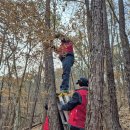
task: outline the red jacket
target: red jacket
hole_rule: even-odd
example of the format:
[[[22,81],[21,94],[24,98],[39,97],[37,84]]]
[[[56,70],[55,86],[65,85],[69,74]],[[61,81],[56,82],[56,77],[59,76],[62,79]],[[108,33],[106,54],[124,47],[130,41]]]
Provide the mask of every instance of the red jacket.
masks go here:
[[[60,55],[61,55],[70,54],[68,53],[72,54],[73,52],[73,46],[72,42],[68,42],[66,43],[62,43],[58,49]]]
[[[46,117],[45,122],[43,124],[42,129],[45,130],[49,130],[49,121],[48,117]]]
[[[70,125],[81,128],[85,128],[86,114],[86,107],[88,100],[87,99],[88,91],[83,89],[80,89],[75,92],[77,92],[81,95],[82,99],[82,103],[79,105],[78,105],[71,110],[69,116],[69,121],[68,121]]]

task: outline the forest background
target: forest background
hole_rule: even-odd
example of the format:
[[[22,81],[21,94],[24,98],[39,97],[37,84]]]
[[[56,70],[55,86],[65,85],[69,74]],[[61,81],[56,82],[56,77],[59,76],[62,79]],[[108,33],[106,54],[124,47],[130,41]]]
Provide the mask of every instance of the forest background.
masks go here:
[[[61,64],[57,56],[50,47],[53,44],[58,46],[60,41],[54,39],[54,35],[57,31],[63,33],[72,40],[74,44],[75,62],[70,75],[70,91],[73,91],[77,86],[74,84],[79,77],[88,77],[90,81],[90,89],[95,95],[95,99],[90,95],[90,99],[96,107],[96,109],[102,105],[103,120],[99,120],[103,122],[104,130],[117,130],[110,127],[110,119],[109,115],[113,110],[113,105],[116,109],[116,116],[117,118],[119,112],[119,120],[123,130],[130,130],[130,70],[130,50],[129,46],[130,36],[130,0],[114,0],[106,0],[107,25],[100,24],[104,27],[108,25],[109,42],[110,47],[104,44],[100,44],[102,40],[96,42],[91,39],[98,40],[93,37],[94,31],[92,27],[97,24],[92,21],[95,14],[91,13],[93,5],[89,4],[93,1],[84,0],[86,1],[82,1],[42,0],[0,0],[0,130],[20,130],[33,129],[33,127],[41,125],[45,118],[46,112],[44,109],[44,105],[47,100],[49,94],[50,113],[55,120],[51,121],[53,128],[50,130],[59,130],[53,126],[57,121],[57,115],[56,99],[54,98],[56,91],[59,91],[59,87],[62,80],[62,71]],[[103,103],[96,104],[95,100],[103,100]],[[101,31],[100,36],[105,38],[105,33]],[[94,45],[90,43],[95,43],[96,51],[93,51]],[[100,0],[94,0],[100,3],[104,2]],[[99,70],[94,77],[95,70]],[[115,119],[118,125],[119,125],[118,119]],[[104,8],[102,8],[103,13],[105,14]],[[112,83],[112,88],[108,87]],[[56,114],[51,114],[54,110]],[[89,107],[92,107],[90,102]],[[125,21],[121,22],[123,18]],[[110,73],[114,74],[112,77]],[[116,100],[118,107],[116,107]],[[89,123],[87,119],[86,124]],[[124,15],[122,12],[124,9]],[[100,30],[96,31],[100,33]],[[109,67],[109,63],[112,63]],[[109,74],[111,78],[109,80]],[[90,129],[86,127],[86,130]],[[104,46],[104,48],[99,48]]]

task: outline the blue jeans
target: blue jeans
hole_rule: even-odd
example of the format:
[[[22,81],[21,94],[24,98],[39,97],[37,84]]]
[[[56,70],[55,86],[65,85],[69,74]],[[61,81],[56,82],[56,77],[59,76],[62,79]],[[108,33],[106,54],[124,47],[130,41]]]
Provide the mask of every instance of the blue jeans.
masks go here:
[[[74,60],[74,56],[73,55],[69,55],[67,56],[61,61],[62,63],[63,70],[62,79],[62,83],[60,87],[60,90],[68,90],[69,88],[69,81],[71,69],[72,65],[73,67]]]

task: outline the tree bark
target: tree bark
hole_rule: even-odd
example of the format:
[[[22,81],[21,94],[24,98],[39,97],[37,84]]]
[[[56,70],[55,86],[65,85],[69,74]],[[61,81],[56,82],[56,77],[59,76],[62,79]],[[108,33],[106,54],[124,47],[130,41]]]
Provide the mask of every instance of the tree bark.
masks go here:
[[[45,86],[48,91],[49,95],[48,102],[48,109],[49,125],[49,129],[52,130],[60,130],[60,125],[59,123],[58,112],[56,98],[56,93],[55,82],[54,67],[52,52],[52,50],[45,47],[44,57],[45,59]],[[50,26],[50,0],[46,0],[46,13],[45,17],[46,25],[49,30]],[[51,43],[52,42],[48,43],[51,44]]]
[[[31,130],[32,129],[33,121],[34,116],[37,103],[38,99],[38,97],[40,86],[41,79],[42,67],[41,63],[40,62],[38,73],[35,77],[35,81],[34,79],[36,86],[34,96],[34,100],[31,112],[31,116],[29,126],[29,130]]]
[[[91,43],[91,29],[92,25],[91,12],[89,5],[89,0],[85,0],[85,2],[87,13],[87,29],[88,39],[89,43]],[[91,44],[89,44],[90,45],[91,47]]]
[[[92,0],[91,3],[92,24],[91,33],[92,31],[91,40],[91,45],[90,52],[91,50],[90,64],[91,68],[90,69],[90,81],[88,102],[87,111],[86,130],[103,130],[103,95],[104,77],[104,56],[103,37],[103,13],[102,0]]]
[[[103,29],[105,49],[106,63],[106,70],[107,84],[109,96],[109,106],[110,110],[108,110],[109,112],[108,119],[106,120],[108,125],[109,130],[122,130],[122,129],[119,122],[118,107],[117,105],[116,90],[114,78],[113,63],[112,59],[112,55],[110,45],[108,30],[107,15],[106,9],[106,5],[105,0],[103,2],[103,13],[104,11],[103,20]]]
[[[123,51],[124,61],[124,66],[125,76],[126,74],[125,78],[127,86],[127,94],[128,98],[129,110],[130,112],[130,50],[128,38],[125,30],[125,22],[124,9],[124,5],[123,0],[118,0],[119,8],[119,28],[121,43]]]

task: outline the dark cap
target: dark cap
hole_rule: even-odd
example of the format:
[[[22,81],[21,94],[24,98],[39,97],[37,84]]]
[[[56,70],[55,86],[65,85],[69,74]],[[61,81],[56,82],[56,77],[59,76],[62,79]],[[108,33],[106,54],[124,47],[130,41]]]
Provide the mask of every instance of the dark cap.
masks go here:
[[[88,86],[89,82],[88,79],[81,77],[83,78],[81,78],[75,83],[78,84],[80,85],[78,86]]]

